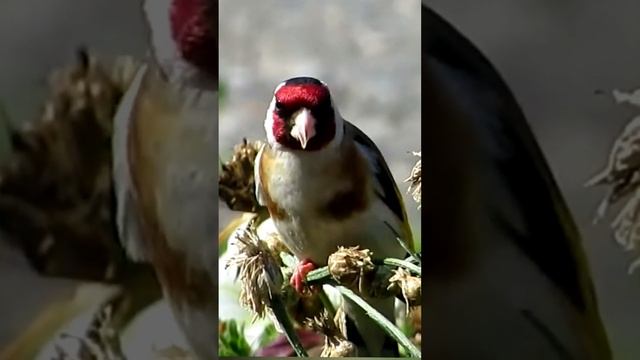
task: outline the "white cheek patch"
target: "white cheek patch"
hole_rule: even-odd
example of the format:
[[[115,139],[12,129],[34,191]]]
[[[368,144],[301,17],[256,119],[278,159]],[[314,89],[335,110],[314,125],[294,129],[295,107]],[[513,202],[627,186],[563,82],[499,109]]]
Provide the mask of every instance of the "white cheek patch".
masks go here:
[[[285,82],[281,82],[274,91],[274,95],[267,110],[265,119],[264,124],[265,131],[267,136],[268,143],[273,146],[276,146],[277,144],[275,137],[273,133],[273,113],[275,109],[275,101],[276,103],[275,95],[281,87],[285,85]]]
[[[274,145],[276,142],[275,137],[273,133],[273,113],[275,106],[275,97],[274,97],[271,102],[268,108],[266,113],[266,117],[264,122],[264,126],[267,137],[269,144]]]

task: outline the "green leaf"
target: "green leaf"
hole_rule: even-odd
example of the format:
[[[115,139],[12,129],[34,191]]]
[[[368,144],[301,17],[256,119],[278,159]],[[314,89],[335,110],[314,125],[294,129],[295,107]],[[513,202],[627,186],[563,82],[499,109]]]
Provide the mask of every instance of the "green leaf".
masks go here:
[[[363,299],[351,290],[343,286],[338,286],[337,289],[346,297],[364,310],[367,315],[376,322],[384,331],[398,342],[401,346],[405,348],[411,357],[421,358],[421,352],[408,338],[400,329],[393,324],[383,315],[370,305]]]
[[[251,356],[251,348],[244,335],[244,325],[240,325],[234,319],[229,321],[221,322],[221,326],[222,330],[219,335],[219,356]]]

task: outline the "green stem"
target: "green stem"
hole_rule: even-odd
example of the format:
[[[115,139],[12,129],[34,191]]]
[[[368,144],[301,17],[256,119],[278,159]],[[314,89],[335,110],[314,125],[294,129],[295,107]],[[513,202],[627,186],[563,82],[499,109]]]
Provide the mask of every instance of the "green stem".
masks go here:
[[[308,283],[312,283],[321,281],[327,279],[332,279],[327,266],[326,266],[319,268],[312,271],[307,274],[306,278],[306,282]]]
[[[271,306],[275,316],[281,327],[284,331],[286,337],[288,341],[296,353],[298,357],[309,357],[305,350],[299,338],[296,333],[292,323],[280,296],[274,294],[271,300]]]
[[[328,312],[331,318],[331,319],[335,319],[336,311],[328,296],[324,290],[322,288],[318,295],[321,301],[325,308]]]
[[[362,308],[370,318],[377,322],[382,327],[384,331],[392,337],[402,346],[407,350],[411,357],[421,358],[421,351],[394,325],[383,315],[370,305],[363,299],[347,288],[342,286],[336,286],[342,295],[348,298]]]
[[[395,267],[402,267],[416,274],[421,276],[421,270],[420,266],[404,260],[392,258],[388,258],[383,260],[383,264]]]

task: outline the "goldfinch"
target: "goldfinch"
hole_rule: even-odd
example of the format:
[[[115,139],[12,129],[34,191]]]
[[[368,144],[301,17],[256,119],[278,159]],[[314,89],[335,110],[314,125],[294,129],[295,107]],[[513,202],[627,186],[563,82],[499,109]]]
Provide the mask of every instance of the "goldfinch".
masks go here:
[[[149,26],[153,57],[139,70],[120,104],[114,120],[113,149],[114,183],[117,205],[118,236],[132,259],[151,263],[176,319],[197,357],[201,359],[217,359],[216,325],[218,321],[216,283],[217,237],[217,112],[217,0],[149,0],[144,2],[144,11]]]
[[[423,299],[423,355],[429,359],[537,359],[607,360],[612,356],[598,309],[594,288],[577,228],[520,108],[511,92],[491,64],[470,42],[422,2],[422,110],[424,135],[422,152],[424,220],[423,275],[428,288]]]
[[[407,252],[396,240],[396,233],[411,247],[413,241],[402,199],[389,169],[381,153],[371,139],[351,123],[343,119],[337,109],[326,84],[311,77],[297,77],[285,81],[277,86],[267,111],[264,123],[268,142],[257,155],[255,165],[256,193],[259,203],[267,208],[277,230],[285,244],[300,261],[291,281],[297,291],[302,291],[304,276],[315,267],[326,264],[327,258],[341,246],[358,246],[372,250],[374,258],[403,258]],[[361,311],[347,303],[347,313],[358,331],[350,330],[348,338],[359,346],[359,356],[381,356],[394,354],[397,350],[393,341]],[[379,311],[393,322],[394,316],[394,299],[368,299]]]

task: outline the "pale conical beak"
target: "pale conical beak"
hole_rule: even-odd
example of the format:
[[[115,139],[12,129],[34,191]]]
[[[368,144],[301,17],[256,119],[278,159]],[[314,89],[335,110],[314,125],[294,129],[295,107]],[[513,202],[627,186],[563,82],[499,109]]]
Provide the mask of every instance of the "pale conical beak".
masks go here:
[[[305,149],[309,140],[315,135],[315,120],[309,110],[304,108],[293,115],[295,116],[293,118],[294,125],[291,131],[291,135],[300,142],[302,148]]]

